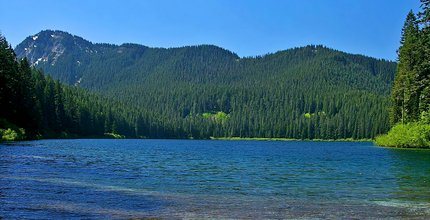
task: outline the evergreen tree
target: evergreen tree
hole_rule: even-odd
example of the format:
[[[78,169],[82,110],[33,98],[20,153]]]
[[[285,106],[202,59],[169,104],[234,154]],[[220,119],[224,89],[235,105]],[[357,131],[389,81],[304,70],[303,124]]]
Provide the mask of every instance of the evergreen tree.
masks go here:
[[[394,124],[400,121],[402,123],[416,119],[418,115],[418,103],[419,95],[415,84],[418,74],[416,70],[417,61],[417,52],[419,45],[419,30],[415,15],[411,10],[408,15],[402,31],[401,46],[398,51],[399,60],[397,68],[397,71],[392,91],[392,102],[394,103],[391,112],[391,122]]]
[[[389,129],[387,112],[389,91],[394,77],[395,63],[357,55],[348,54],[320,46],[311,45],[256,57],[241,58],[231,52],[215,46],[207,45],[166,49],[152,48],[131,44],[119,45],[93,44],[75,36],[60,31],[44,31],[39,33],[37,42],[30,37],[16,48],[17,53],[30,59],[41,56],[42,60],[36,66],[42,68],[54,78],[75,87],[79,87],[115,101],[126,107],[119,120],[115,120],[108,111],[106,116],[79,120],[83,123],[98,124],[103,117],[104,132],[109,133],[114,130],[136,136],[169,138],[186,137],[200,138],[237,136],[248,137],[325,138],[370,138]],[[53,44],[68,49],[53,63],[50,54]],[[79,111],[74,117],[87,118],[87,111]],[[51,38],[51,34],[64,36],[61,38]],[[226,114],[225,119],[219,121],[218,116]],[[133,125],[131,131],[124,123]],[[90,115],[97,115],[91,107]],[[28,47],[36,42],[38,47]],[[79,49],[88,47],[88,51]]]
[[[5,118],[10,118],[14,117],[14,109],[10,107],[14,104],[14,99],[16,96],[16,90],[15,86],[18,80],[17,77],[17,73],[18,69],[15,63],[15,53],[2,35],[0,35],[0,86],[0,117]]]
[[[28,138],[34,138],[40,135],[44,137],[59,137],[64,134],[75,136],[100,136],[104,135],[104,122],[108,115],[111,121],[112,131],[117,131],[124,135],[134,137],[135,124],[131,123],[134,119],[126,113],[134,111],[119,103],[99,97],[91,93],[85,92],[78,88],[69,87],[61,84],[58,80],[54,80],[50,77],[45,77],[41,71],[30,68],[28,61],[24,58],[18,62],[13,51],[3,36],[0,36],[0,129],[12,128],[21,132],[20,128],[24,129]]]
[[[426,111],[430,111],[430,50],[430,0],[421,0],[422,4],[422,10],[419,14],[419,23],[421,27],[420,38],[420,48],[419,52],[420,56],[420,63],[417,68],[418,74],[417,85],[418,83],[418,90],[420,94],[419,105],[420,112]]]
[[[392,92],[393,105],[392,112],[392,121],[395,123],[400,121],[403,123],[394,125],[387,135],[381,136],[376,138],[377,144],[385,146],[396,147],[411,147],[430,148],[430,126],[429,122],[430,106],[430,36],[429,28],[430,14],[430,1],[426,0],[421,0],[421,4],[422,11],[418,13],[419,19],[417,24],[415,16],[412,12],[408,15],[405,26],[403,30],[402,44],[399,50],[399,63],[396,78]]]

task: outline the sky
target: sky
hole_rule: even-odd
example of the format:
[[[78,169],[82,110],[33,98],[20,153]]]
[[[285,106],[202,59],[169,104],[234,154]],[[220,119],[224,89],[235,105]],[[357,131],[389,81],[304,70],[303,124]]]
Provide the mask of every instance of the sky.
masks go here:
[[[219,46],[234,52],[242,57],[262,55],[295,47],[305,46],[311,44],[325,46],[346,52],[391,60],[396,60],[402,26],[409,10],[419,11],[419,0],[102,0],[44,0],[30,1],[0,0],[1,9],[0,18],[0,31],[14,47],[27,37],[46,29],[66,31],[95,43],[136,43],[152,47],[176,47],[192,45],[211,44]]]

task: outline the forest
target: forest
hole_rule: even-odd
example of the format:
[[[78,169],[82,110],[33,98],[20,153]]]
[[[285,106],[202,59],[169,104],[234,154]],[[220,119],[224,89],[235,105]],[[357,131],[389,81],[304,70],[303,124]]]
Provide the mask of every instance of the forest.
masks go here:
[[[39,70],[33,69],[25,58],[18,61],[13,50],[8,44],[4,37],[0,35],[0,135],[3,140],[13,140],[47,138],[99,137],[109,137],[119,133],[131,136],[135,134],[135,128],[134,124],[130,124],[129,114],[132,113],[125,106],[120,103],[102,98],[75,87],[66,86],[48,76],[46,76]]]
[[[393,127],[387,135],[380,136],[376,138],[376,143],[383,146],[396,147],[405,147],[426,148],[430,148],[430,47],[430,1],[426,0],[422,0],[421,11],[416,14],[412,11],[408,14],[402,31],[401,46],[398,51],[398,62],[396,75],[391,94],[391,100],[392,106],[390,110],[390,120]]]
[[[80,136],[102,135],[106,133],[112,133],[131,138],[189,138],[204,139],[216,137],[318,139],[368,139],[388,131],[390,127],[388,112],[390,91],[396,67],[396,63],[358,55],[353,55],[321,46],[310,45],[255,57],[239,57],[230,51],[211,45],[203,45],[174,48],[152,48],[135,44],[112,45],[108,44],[95,44],[65,32],[47,30],[27,38],[15,48],[16,60],[26,58],[33,72],[45,72],[48,77],[44,80],[57,83],[63,94],[66,121],[61,128],[44,130],[41,134],[53,136],[64,134]],[[101,107],[92,106],[93,99],[97,101]]]

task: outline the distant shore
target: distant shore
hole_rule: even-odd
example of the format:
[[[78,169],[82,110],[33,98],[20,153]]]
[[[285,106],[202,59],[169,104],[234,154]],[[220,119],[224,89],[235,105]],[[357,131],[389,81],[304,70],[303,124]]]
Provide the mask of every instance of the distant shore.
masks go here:
[[[290,141],[305,141],[324,142],[373,142],[373,139],[354,139],[350,138],[342,139],[304,139],[284,138],[255,138],[237,137],[212,137],[209,139],[214,140],[222,140],[241,141]]]
[[[262,138],[252,137],[254,138],[246,137],[214,137],[199,139],[201,138],[195,138],[189,137],[191,138],[154,138],[156,139],[165,139],[188,140],[214,140],[237,141],[301,141],[324,142],[376,142],[372,139],[354,139],[350,138],[340,139],[305,139],[283,138]],[[154,139],[152,138],[141,137],[139,138],[133,138],[122,135],[111,133],[106,133],[103,135],[97,135],[83,136],[63,133],[60,137],[39,137],[35,139],[20,139],[0,140],[0,142],[11,141],[23,141],[49,139],[143,139],[141,140],[150,139]]]

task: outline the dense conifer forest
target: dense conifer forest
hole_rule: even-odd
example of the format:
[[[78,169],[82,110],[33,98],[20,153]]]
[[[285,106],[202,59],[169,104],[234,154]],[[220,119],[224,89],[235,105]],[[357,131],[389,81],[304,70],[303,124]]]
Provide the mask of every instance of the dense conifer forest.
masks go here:
[[[390,89],[394,78],[396,63],[358,55],[352,55],[324,47],[312,45],[255,57],[240,57],[230,51],[211,45],[190,46],[178,48],[151,48],[135,44],[112,45],[108,44],[95,44],[65,32],[48,30],[29,37],[16,47],[14,52],[2,37],[2,57],[8,65],[2,65],[2,86],[7,89],[0,95],[2,101],[1,106],[11,106],[2,112],[3,128],[7,128],[6,124],[13,124],[26,130],[30,137],[40,135],[44,137],[75,136],[95,136],[111,133],[140,138],[198,138],[221,137],[250,137],[316,139],[371,138],[388,131],[390,126],[388,113]]]
[[[131,44],[126,44],[119,46],[103,44],[93,44],[78,37],[60,31],[45,31],[27,39],[15,49],[20,57],[27,57],[33,65],[44,70],[54,78],[68,84],[83,88],[123,103],[139,112],[130,123],[137,125],[138,136],[151,137],[182,137],[207,138],[211,136],[220,137],[259,137],[312,138],[332,139],[343,138],[370,138],[387,131],[389,127],[387,111],[388,102],[387,98],[396,66],[392,63],[357,55],[347,54],[320,46],[310,46],[283,51],[259,57],[240,58],[233,53],[218,47],[207,45],[168,49],[152,48]]]
[[[44,138],[52,138],[63,137],[67,138],[76,137],[99,137],[104,136],[108,133],[114,134],[119,133],[127,135],[131,135],[135,134],[135,128],[134,124],[130,124],[129,116],[131,111],[120,103],[105,99],[89,93],[79,88],[62,85],[58,80],[53,80],[50,76],[46,76],[39,70],[31,68],[26,58],[17,60],[14,52],[3,36],[0,36],[0,136],[5,140]]]
[[[421,0],[422,5],[421,10],[417,15],[412,11],[408,14],[402,31],[401,46],[398,51],[399,60],[396,74],[391,96],[392,104],[390,115],[391,122],[394,126],[391,131],[387,135],[377,138],[377,143],[384,146],[397,147],[430,147],[430,7],[430,0]]]

